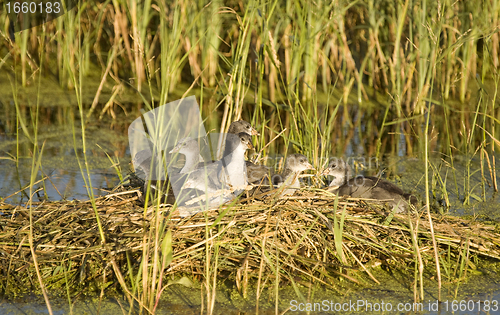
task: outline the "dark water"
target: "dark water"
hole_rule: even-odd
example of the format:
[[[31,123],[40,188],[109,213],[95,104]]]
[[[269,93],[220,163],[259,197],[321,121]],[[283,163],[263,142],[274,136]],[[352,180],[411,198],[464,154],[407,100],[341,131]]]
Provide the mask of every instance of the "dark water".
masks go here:
[[[89,192],[87,188],[91,184],[95,196],[107,193],[100,189],[112,187],[119,183],[119,176],[113,165],[115,165],[124,176],[128,174],[130,158],[128,151],[128,141],[125,130],[110,129],[109,126],[102,128],[90,125],[86,130],[86,160],[83,153],[83,144],[81,140],[81,129],[76,129],[76,143],[74,143],[72,129],[68,126],[53,127],[41,129],[39,136],[39,143],[44,143],[41,162],[41,166],[36,175],[36,181],[48,176],[46,180],[35,185],[33,191],[40,190],[34,196],[33,201],[74,199],[85,200],[89,198]],[[27,202],[30,188],[24,189],[29,186],[33,165],[33,146],[30,141],[21,135],[18,147],[14,135],[0,135],[0,198],[9,198],[5,201],[12,204],[22,204]],[[89,173],[85,170],[88,164]],[[19,160],[14,159],[18,154]],[[107,156],[111,156],[112,162]]]
[[[431,209],[436,212],[447,213],[460,216],[480,216],[491,220],[500,221],[500,193],[494,191],[491,175],[484,164],[484,174],[481,173],[481,162],[478,157],[454,156],[452,168],[449,162],[434,155],[430,160],[432,165],[429,169],[429,177],[430,181],[429,194]],[[387,158],[387,172],[393,177],[393,181],[405,190],[414,194],[423,201],[425,197],[425,163],[417,159],[397,158]],[[496,171],[497,184],[500,173]],[[500,157],[497,153],[495,157],[498,162]],[[449,204],[446,203],[446,194]]]

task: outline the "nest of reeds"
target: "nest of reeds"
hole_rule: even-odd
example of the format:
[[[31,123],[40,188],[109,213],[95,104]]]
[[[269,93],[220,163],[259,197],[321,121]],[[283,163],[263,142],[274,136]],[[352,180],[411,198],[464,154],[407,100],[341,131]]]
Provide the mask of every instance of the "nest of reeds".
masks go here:
[[[378,282],[371,269],[381,264],[388,264],[395,268],[407,268],[409,264],[434,262],[434,250],[431,232],[431,223],[440,257],[473,267],[472,256],[477,255],[500,259],[500,233],[494,226],[450,216],[432,215],[432,224],[425,213],[393,214],[380,205],[358,200],[338,198],[322,190],[302,190],[291,197],[259,201],[250,199],[184,218],[177,217],[173,206],[157,206],[143,207],[137,202],[138,190],[132,190],[97,198],[95,204],[102,228],[100,233],[95,211],[90,201],[41,202],[29,208],[0,203],[0,274],[4,293],[13,293],[21,287],[28,291],[37,291],[39,287],[35,275],[33,251],[45,285],[49,288],[64,287],[92,289],[98,290],[128,278],[130,274],[137,274],[142,259],[152,259],[167,230],[171,231],[172,261],[164,268],[164,275],[205,275],[207,264],[217,273],[235,281],[238,288],[243,290],[251,279],[271,284],[278,275],[280,281],[295,281],[304,279],[331,286],[339,276],[356,283],[364,283],[368,277]],[[29,244],[30,230],[32,231],[32,251]]]

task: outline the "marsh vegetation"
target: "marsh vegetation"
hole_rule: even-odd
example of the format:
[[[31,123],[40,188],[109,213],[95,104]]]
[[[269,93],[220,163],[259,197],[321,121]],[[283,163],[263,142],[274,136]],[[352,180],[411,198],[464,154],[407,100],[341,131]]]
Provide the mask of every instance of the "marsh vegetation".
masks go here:
[[[64,287],[69,304],[85,289],[102,294],[113,288],[125,294],[132,310],[153,314],[164,289],[174,283],[196,284],[203,298],[204,312],[212,313],[221,274],[234,281],[239,294],[246,296],[248,282],[256,283],[256,306],[265,287],[277,301],[282,283],[290,284],[300,298],[305,298],[301,286],[329,285],[338,291],[342,285],[379,282],[370,271],[379,258],[394,268],[413,269],[415,300],[423,300],[425,278],[437,278],[437,286],[462,281],[480,257],[500,257],[498,226],[486,216],[461,219],[447,215],[457,206],[497,202],[498,148],[500,144],[499,69],[500,48],[499,33],[500,1],[493,0],[477,3],[469,1],[314,1],[222,1],[153,1],[116,0],[79,2],[77,8],[45,24],[17,33],[11,38],[6,10],[0,12],[0,153],[1,171],[29,169],[28,179],[18,183],[19,205],[9,205],[12,195],[0,196],[1,292],[7,296],[16,292],[15,285],[23,283],[28,291],[43,293],[50,312],[49,289]],[[372,176],[384,168],[388,179],[396,181],[400,174],[396,158],[415,158],[418,173],[412,189],[424,204],[418,215],[391,214],[379,207],[336,198],[321,191],[320,178],[314,178],[314,185],[291,198],[271,201],[243,200],[188,219],[174,220],[175,210],[152,202],[140,208],[130,193],[96,198],[91,166],[96,156],[105,156],[108,167],[122,180],[128,172],[126,143],[88,137],[93,128],[110,128],[126,136],[126,125],[140,115],[140,109],[149,110],[188,95],[196,95],[207,131],[225,131],[232,121],[242,118],[254,125],[261,135],[253,142],[257,148],[256,163],[277,155],[303,153],[318,170],[333,156],[377,161],[380,167],[366,170]],[[34,202],[50,183],[50,176],[43,172],[47,138],[59,137],[62,130],[70,138],[62,155],[74,155],[89,200],[80,202],[55,201]],[[52,125],[58,125],[57,133],[46,132]]]

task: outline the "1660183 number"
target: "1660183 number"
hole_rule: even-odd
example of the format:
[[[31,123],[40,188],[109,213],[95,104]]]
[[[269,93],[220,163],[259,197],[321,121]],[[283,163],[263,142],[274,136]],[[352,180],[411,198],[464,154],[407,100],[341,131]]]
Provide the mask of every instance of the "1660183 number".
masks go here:
[[[49,1],[45,2],[36,2],[7,2],[6,5],[7,13],[10,14],[12,13],[17,14],[23,13],[26,14],[30,13],[31,14],[59,14],[61,11],[61,3],[56,1],[52,2]]]
[[[478,312],[482,311],[487,312],[497,312],[499,309],[499,304],[497,300],[482,300],[484,301],[463,300],[459,301],[457,300],[449,301],[442,301],[445,307],[445,311],[451,311],[456,312],[460,311],[465,312],[465,311],[470,312]]]

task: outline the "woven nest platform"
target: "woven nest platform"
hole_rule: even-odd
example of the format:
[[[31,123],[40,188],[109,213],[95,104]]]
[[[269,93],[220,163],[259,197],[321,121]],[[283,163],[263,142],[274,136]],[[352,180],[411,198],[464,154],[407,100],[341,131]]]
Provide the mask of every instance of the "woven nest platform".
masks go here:
[[[98,198],[95,203],[106,241],[102,243],[94,209],[90,201],[41,202],[33,206],[31,212],[34,250],[44,283],[49,288],[69,285],[73,287],[90,287],[97,290],[103,282],[114,284],[126,280],[131,269],[137,273],[145,250],[161,252],[160,245],[166,231],[170,230],[172,259],[163,271],[166,276],[188,274],[203,277],[207,267],[207,257],[217,254],[217,272],[234,280],[239,288],[253,278],[263,277],[274,278],[278,269],[281,280],[292,280],[301,277],[333,287],[334,280],[343,277],[357,284],[368,277],[378,282],[369,269],[384,263],[404,269],[420,260],[434,262],[434,251],[427,213],[392,214],[381,206],[358,200],[337,198],[326,191],[299,191],[292,197],[269,201],[252,200],[182,218],[176,216],[176,210],[171,206],[141,207],[137,201],[139,192],[132,190]],[[38,284],[35,276],[33,256],[29,245],[30,213],[29,208],[0,203],[0,276],[4,292],[15,285],[36,292]],[[451,253],[454,261],[460,261],[460,256],[472,267],[471,255],[484,256],[500,260],[500,235],[498,227],[450,216],[432,215],[436,242],[443,259]]]

